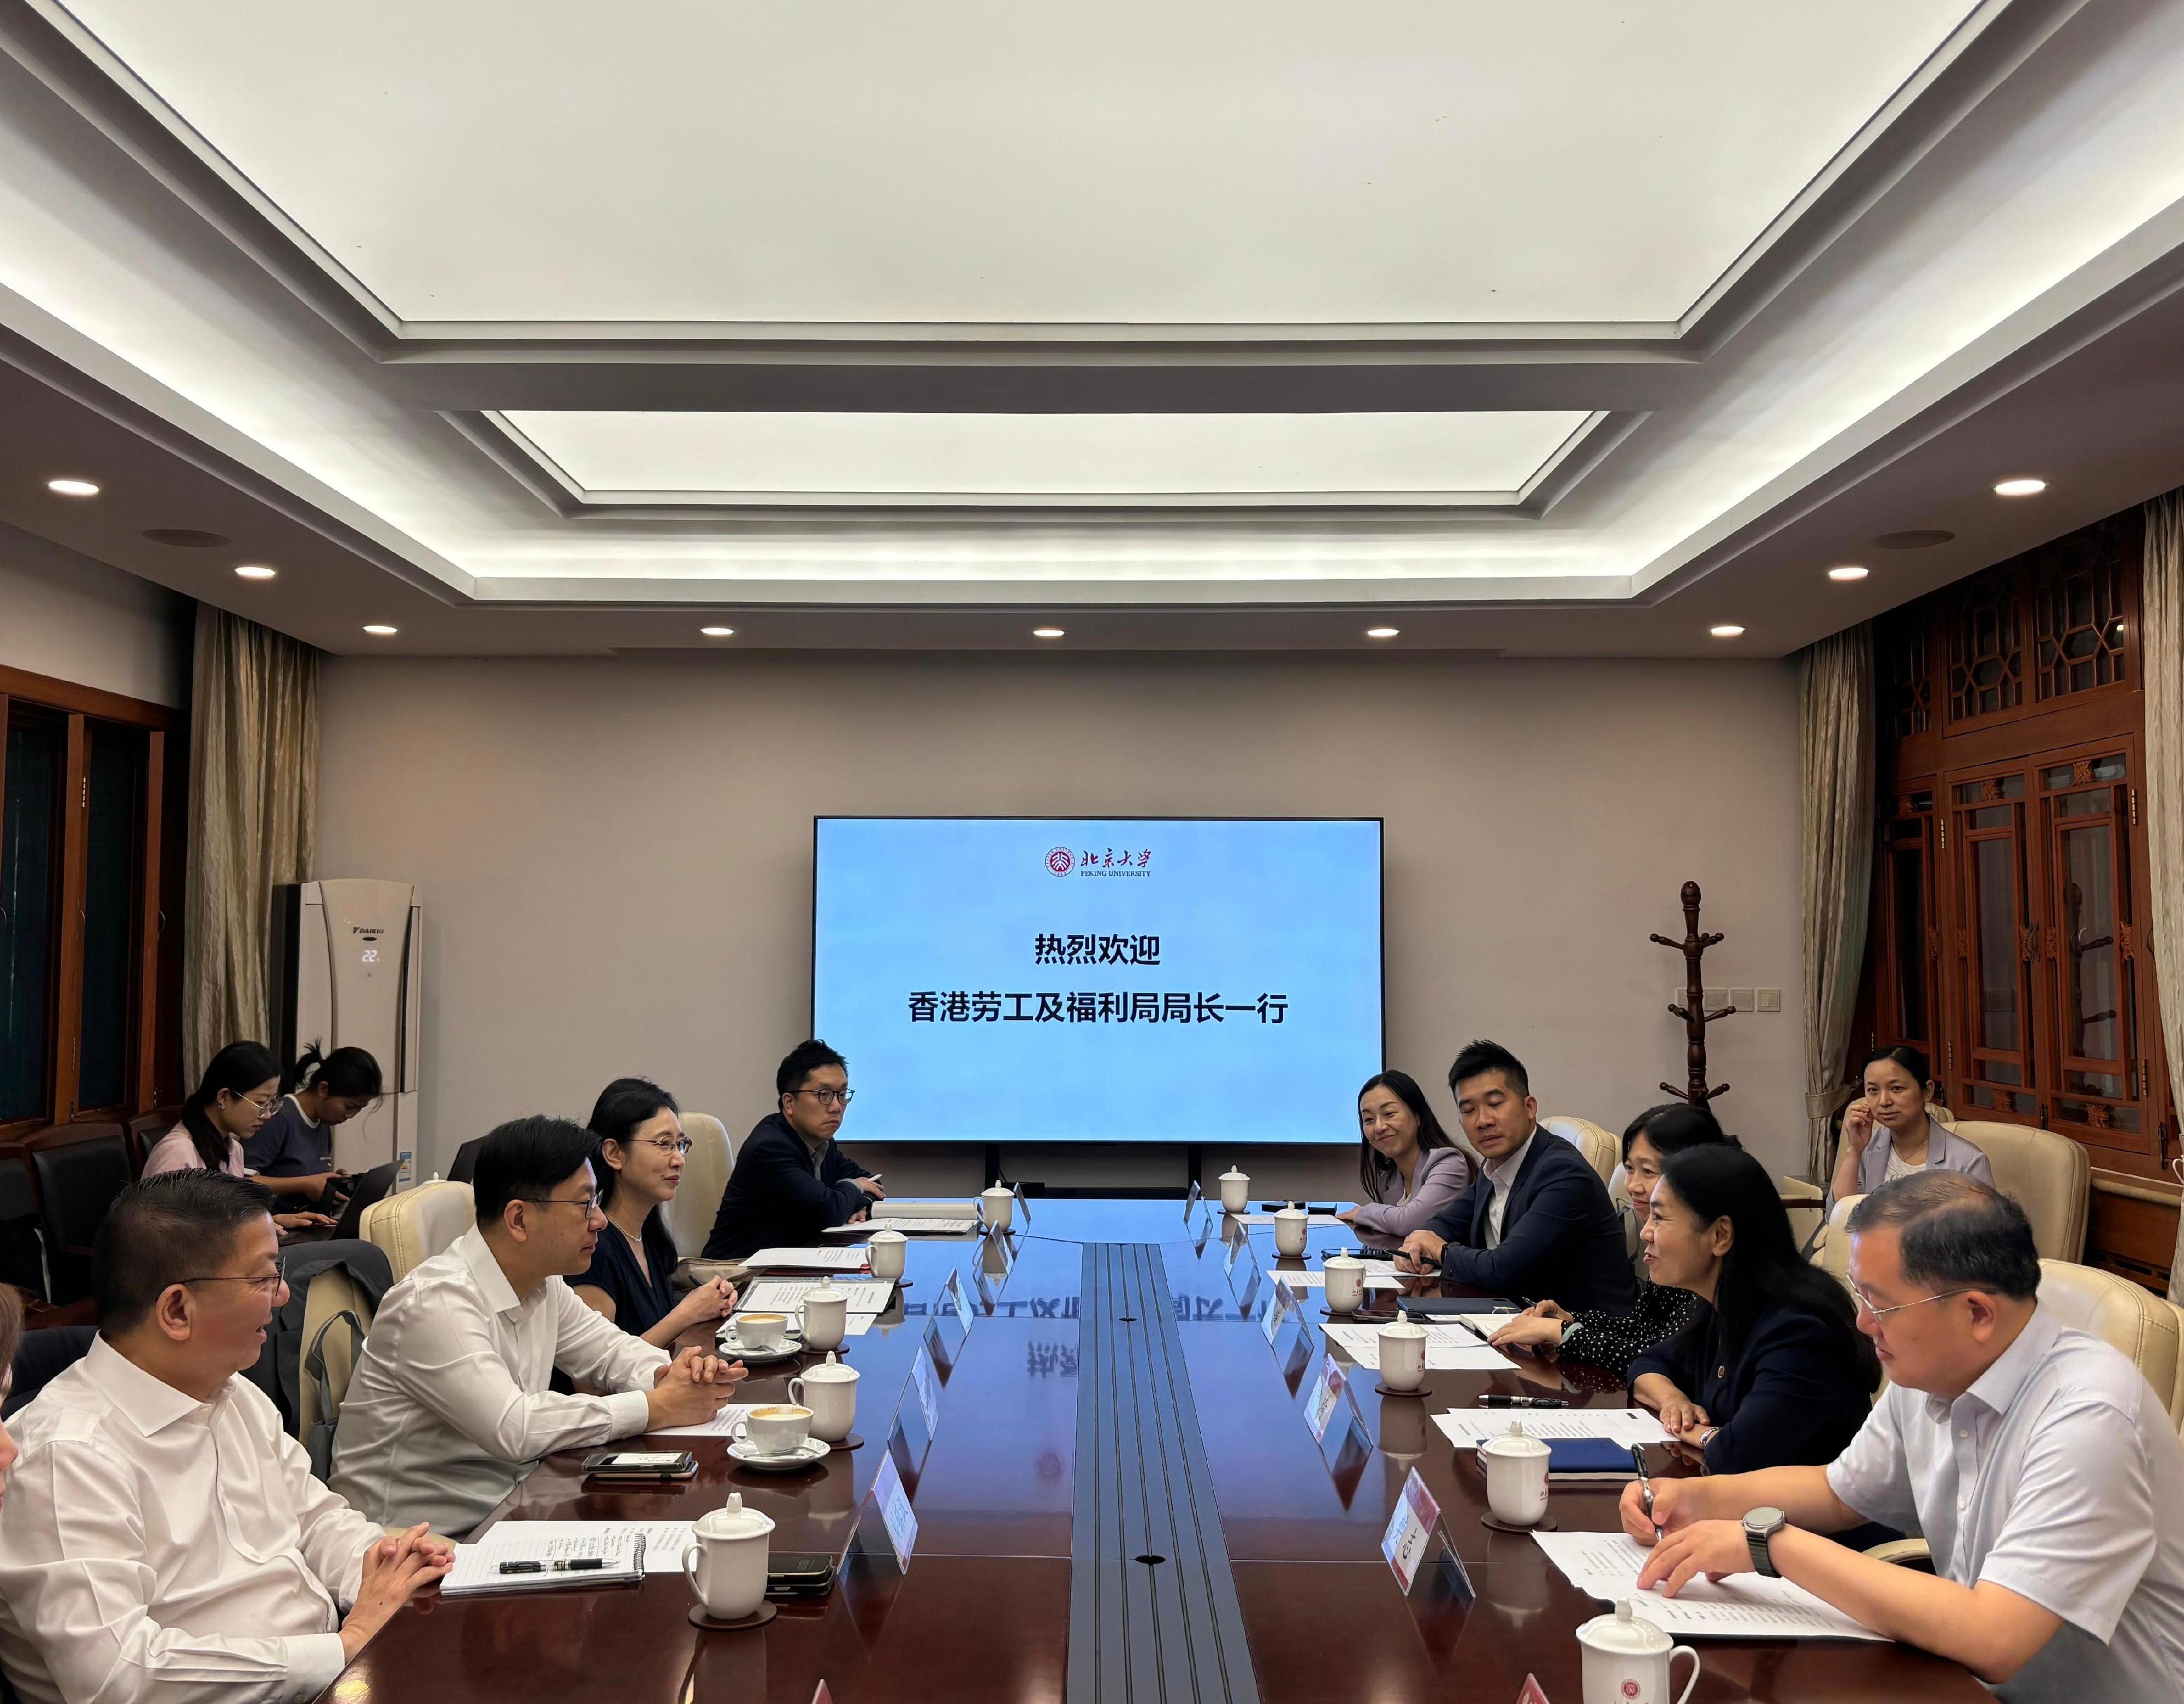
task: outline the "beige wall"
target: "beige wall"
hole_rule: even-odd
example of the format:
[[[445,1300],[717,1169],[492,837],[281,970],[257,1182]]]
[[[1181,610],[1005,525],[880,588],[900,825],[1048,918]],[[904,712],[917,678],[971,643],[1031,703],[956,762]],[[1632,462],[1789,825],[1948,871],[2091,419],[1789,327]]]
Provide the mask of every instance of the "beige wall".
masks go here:
[[[1434,1086],[1464,1039],[1491,1034],[1527,1060],[1545,1111],[1577,1111],[1616,1127],[1683,1073],[1681,1027],[1662,1011],[1682,962],[1646,936],[1681,933],[1676,890],[1687,877],[1704,885],[1707,927],[1727,932],[1708,980],[1782,987],[1786,1014],[1737,1018],[1716,1027],[1713,1074],[1735,1084],[1724,1116],[1771,1165],[1792,1166],[1801,1139],[1796,673],[1777,663],[1451,662],[1393,654],[1347,659],[750,655],[650,660],[328,660],[324,677],[320,875],[393,877],[421,883],[425,901],[426,1169],[503,1117],[540,1109],[582,1115],[608,1077],[644,1072],[739,1129],[767,1110],[773,1065],[808,1021],[811,818],[816,813],[1381,815],[1386,821],[1389,1057]],[[1334,1194],[1354,1174],[1352,1108],[1328,1106],[1329,1150],[1246,1158],[1266,1186]],[[886,1166],[896,1187],[972,1187],[976,1160],[890,1152]],[[1179,1155],[1074,1156],[1082,1180],[1179,1180]],[[1015,1174],[1061,1182],[1072,1156],[1022,1155]],[[1221,1171],[1249,1133],[1207,1133],[1207,1171]]]
[[[192,610],[191,600],[112,567],[10,527],[0,526],[0,664],[168,706],[181,707],[187,700]]]

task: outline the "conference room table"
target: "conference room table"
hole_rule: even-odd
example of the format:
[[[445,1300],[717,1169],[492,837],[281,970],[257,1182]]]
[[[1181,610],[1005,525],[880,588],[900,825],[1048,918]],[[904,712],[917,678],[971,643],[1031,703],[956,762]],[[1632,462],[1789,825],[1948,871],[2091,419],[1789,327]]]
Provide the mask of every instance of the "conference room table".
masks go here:
[[[324,1696],[347,1704],[425,1704],[481,1697],[640,1704],[809,1704],[822,1680],[835,1701],[1264,1700],[1268,1704],[1388,1704],[1453,1696],[1515,1704],[1529,1674],[1553,1704],[1582,1704],[1580,1624],[1611,1607],[1573,1588],[1529,1534],[1490,1529],[1476,1455],[1454,1446],[1430,1417],[1494,1391],[1624,1407],[1619,1382],[1518,1353],[1513,1372],[1428,1372],[1423,1396],[1392,1396],[1327,1339],[1323,1291],[1295,1289],[1296,1312],[1268,1317],[1278,1280],[1355,1241],[1345,1228],[1314,1226],[1306,1259],[1278,1258],[1270,1228],[1246,1228],[1209,1203],[1044,1198],[1020,1204],[1011,1228],[978,1238],[913,1238],[904,1284],[877,1323],[844,1347],[860,1376],[855,1448],[793,1478],[738,1468],[719,1437],[655,1439],[649,1447],[690,1446],[700,1463],[695,1481],[655,1490],[588,1488],[577,1451],[545,1458],[485,1523],[533,1519],[691,1521],[735,1494],[775,1521],[772,1548],[838,1557],[838,1583],[823,1599],[777,1601],[776,1618],[756,1630],[700,1630],[683,1576],[652,1573],[638,1586],[445,1598],[428,1590],[398,1615]],[[1694,1701],[1984,1701],[1989,1695],[1958,1664],[1888,1642],[1703,1640]],[[1413,1472],[1440,1507],[1439,1543],[1407,1592],[1383,1555],[1382,1537]],[[1555,1487],[1549,1512],[1560,1531],[1616,1531],[1618,1487]],[[916,1534],[901,1568],[869,1494],[889,1459],[909,1495]],[[1319,1441],[1306,1412],[1329,1353],[1351,1375]],[[779,1401],[805,1359],[753,1370],[738,1401]],[[912,1366],[931,1359],[936,1419],[928,1434]],[[1368,1309],[1389,1317],[1393,1295],[1373,1291]],[[1683,1470],[1658,1447],[1650,1460],[1663,1474]]]

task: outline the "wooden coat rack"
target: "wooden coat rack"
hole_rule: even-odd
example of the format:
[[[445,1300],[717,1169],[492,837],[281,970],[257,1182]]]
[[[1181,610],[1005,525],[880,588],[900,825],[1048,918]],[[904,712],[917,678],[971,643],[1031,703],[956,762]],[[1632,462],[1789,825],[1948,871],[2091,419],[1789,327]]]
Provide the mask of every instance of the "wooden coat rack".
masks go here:
[[[1734,1004],[1711,1013],[1705,1010],[1702,960],[1706,950],[1726,938],[1720,933],[1702,934],[1698,926],[1702,893],[1696,882],[1685,881],[1680,892],[1687,931],[1680,942],[1654,933],[1648,938],[1653,942],[1681,952],[1686,963],[1687,982],[1685,1004],[1669,1005],[1669,1013],[1685,1021],[1687,1038],[1687,1084],[1683,1089],[1663,1081],[1660,1089],[1689,1103],[1702,1105],[1728,1091],[1728,1083],[1708,1088],[1705,1033],[1709,1023],[1736,1013]]]

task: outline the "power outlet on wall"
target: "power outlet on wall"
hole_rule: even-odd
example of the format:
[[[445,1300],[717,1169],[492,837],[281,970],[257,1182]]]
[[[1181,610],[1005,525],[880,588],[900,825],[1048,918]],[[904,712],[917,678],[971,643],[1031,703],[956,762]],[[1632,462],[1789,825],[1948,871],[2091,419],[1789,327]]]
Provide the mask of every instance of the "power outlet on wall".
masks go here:
[[[1733,987],[1729,989],[1729,1002],[1740,1013],[1749,1012],[1755,1010],[1755,990],[1751,987]]]
[[[1779,1014],[1782,1010],[1782,992],[1780,988],[1763,987],[1756,989],[1757,1004],[1756,1009],[1759,1013]]]

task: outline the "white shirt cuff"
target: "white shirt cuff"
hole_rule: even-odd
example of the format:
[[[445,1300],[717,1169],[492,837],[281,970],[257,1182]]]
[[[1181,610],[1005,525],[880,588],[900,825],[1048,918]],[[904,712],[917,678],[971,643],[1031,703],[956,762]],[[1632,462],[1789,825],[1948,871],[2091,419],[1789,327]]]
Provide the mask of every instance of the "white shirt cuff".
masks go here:
[[[604,1397],[613,1428],[609,1435],[617,1439],[641,1434],[648,1428],[649,1413],[648,1392],[644,1391],[625,1391]]]
[[[339,1633],[292,1637],[282,1641],[287,1654],[288,1685],[286,1696],[296,1699],[312,1699],[329,1687],[347,1666],[348,1657]]]

